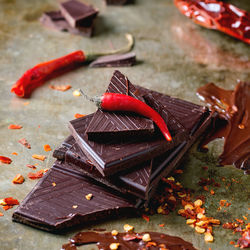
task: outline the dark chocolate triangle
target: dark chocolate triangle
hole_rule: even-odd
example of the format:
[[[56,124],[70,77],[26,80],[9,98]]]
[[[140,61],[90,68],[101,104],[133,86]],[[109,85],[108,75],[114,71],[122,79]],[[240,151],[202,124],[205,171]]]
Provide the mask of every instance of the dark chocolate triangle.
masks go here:
[[[86,131],[89,140],[110,140],[110,138],[134,137],[150,135],[154,132],[154,125],[152,121],[141,116],[134,114],[126,114],[122,113],[106,112],[98,109],[94,115]],[[136,89],[132,83],[119,71],[115,71],[111,79],[110,83],[106,92],[113,93],[119,93],[124,94],[128,93],[129,95],[142,101],[144,101],[142,97],[136,95]]]
[[[121,217],[125,215],[130,216],[138,212],[135,199],[131,200],[123,196],[119,193],[79,174],[73,173],[70,165],[65,163],[56,162],[53,166],[37,184],[27,196],[13,214],[13,220],[19,222],[41,229],[55,232],[63,230],[67,230],[74,226],[81,225],[85,225],[90,222],[98,222],[112,218]],[[92,194],[94,196],[89,200],[84,197],[88,194]]]

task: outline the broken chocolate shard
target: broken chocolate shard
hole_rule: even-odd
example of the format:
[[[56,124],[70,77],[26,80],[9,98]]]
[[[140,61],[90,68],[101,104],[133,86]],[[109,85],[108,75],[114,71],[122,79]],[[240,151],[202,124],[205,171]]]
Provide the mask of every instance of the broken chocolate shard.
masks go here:
[[[131,53],[121,54],[112,55],[104,56],[100,57],[94,61],[88,66],[92,67],[126,67],[133,66],[136,62],[136,56],[134,52],[129,52]]]
[[[161,133],[157,133],[152,137],[139,140],[135,137],[130,137],[119,141],[110,139],[108,143],[88,140],[86,132],[86,120],[92,118],[90,115],[70,121],[69,126],[71,133],[82,150],[92,162],[94,166],[98,169],[103,176],[111,175],[122,170],[126,170],[152,158],[160,155],[173,148],[182,142],[183,138],[183,130],[179,133],[173,134],[176,129],[171,127],[172,124],[165,121],[168,124],[170,132],[173,138],[171,142],[167,142]]]
[[[22,223],[44,230],[55,232],[59,232],[63,230],[67,230],[78,225],[84,225],[90,222],[99,222],[102,220],[121,217],[125,215],[130,216],[135,215],[138,211],[135,200],[131,200],[119,193],[93,181],[81,175],[71,171],[71,166],[65,163],[55,162],[53,166],[36,185],[15,211],[13,215],[13,220]],[[91,193],[93,196],[91,200],[87,200],[84,196]]]
[[[157,249],[180,250],[195,250],[194,246],[190,243],[184,240],[179,237],[172,236],[165,234],[157,232],[146,232],[138,233],[134,232],[130,233],[120,233],[115,236],[113,236],[111,232],[102,233],[94,232],[79,232],[74,237],[70,239],[70,243],[63,245],[61,249],[68,250],[78,249],[75,247],[85,244],[97,243],[98,249],[110,249],[110,245],[113,243],[115,244],[119,244],[117,249],[125,250],[126,249],[134,250],[141,249]],[[147,238],[151,240],[148,241],[143,241],[143,236],[147,234],[149,237]],[[149,244],[149,241],[153,243],[154,244]]]
[[[126,137],[142,137],[147,135],[152,135],[154,131],[154,123],[150,120],[141,116],[134,114],[129,113],[109,112],[98,109],[95,113],[86,131],[89,140],[101,141],[108,141],[112,138],[113,139],[118,139]],[[136,89],[129,79],[120,72],[116,70],[113,75],[111,79],[110,83],[106,92],[113,93],[127,94],[142,101],[144,101],[141,96],[136,95]]]
[[[133,2],[132,0],[106,0],[106,4],[109,5],[124,5],[128,3]]]
[[[59,4],[60,5],[60,9],[62,14],[66,20],[67,20],[71,27],[88,27],[92,25],[94,19],[97,15],[98,13],[99,12],[90,5],[87,5],[83,3],[76,0],[70,0]]]
[[[82,27],[74,28],[69,25],[69,24],[62,15],[60,11],[52,11],[48,12],[45,12],[40,19],[41,24],[48,28],[54,29],[59,31],[68,32],[72,34],[85,36],[89,37],[92,35],[93,29],[93,25],[92,25],[88,27]]]

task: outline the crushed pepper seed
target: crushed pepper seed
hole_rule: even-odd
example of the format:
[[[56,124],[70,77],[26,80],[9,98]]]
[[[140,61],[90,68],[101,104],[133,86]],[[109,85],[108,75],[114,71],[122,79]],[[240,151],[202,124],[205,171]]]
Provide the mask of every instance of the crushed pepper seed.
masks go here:
[[[119,247],[120,243],[111,243],[109,247],[111,250],[117,250]]]
[[[54,183],[53,181],[52,186],[54,186],[55,188],[56,184],[55,181]]]
[[[126,232],[128,232],[133,231],[134,227],[128,224],[125,224],[124,227],[123,227]]]
[[[112,236],[114,236],[118,235],[118,231],[116,230],[112,230],[111,232]]]
[[[146,233],[148,234],[144,234],[142,238],[142,240],[146,242],[151,241],[151,239],[150,234]]]
[[[81,96],[81,94],[79,90],[74,90],[73,92],[73,96],[77,97]]]
[[[78,206],[79,205],[73,205],[72,208],[76,209]]]
[[[93,196],[94,195],[90,193],[89,195],[88,193],[85,197],[87,200],[91,200]]]

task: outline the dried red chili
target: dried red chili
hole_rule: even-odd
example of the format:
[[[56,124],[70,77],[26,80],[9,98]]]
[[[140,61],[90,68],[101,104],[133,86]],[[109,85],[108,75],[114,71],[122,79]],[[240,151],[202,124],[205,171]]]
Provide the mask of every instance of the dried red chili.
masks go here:
[[[85,116],[85,115],[77,113],[73,116],[77,119],[80,118]]]
[[[29,97],[34,89],[40,86],[46,81],[76,68],[81,65],[86,61],[91,61],[101,56],[106,55],[112,54],[125,53],[131,50],[133,46],[134,42],[133,36],[129,34],[126,34],[126,39],[128,40],[128,44],[125,47],[118,50],[115,50],[104,53],[100,53],[94,54],[93,53],[87,54],[80,50],[71,53],[62,57],[49,61],[41,63],[26,71],[22,76],[12,87],[11,92],[15,93],[19,97]]]
[[[34,154],[31,156],[35,159],[43,161],[46,159],[46,156],[42,155]]]
[[[9,158],[4,156],[0,156],[0,162],[4,163],[5,164],[11,164],[12,160]]]
[[[44,146],[44,151],[46,152],[51,151],[51,149],[50,145],[46,144]]]
[[[11,124],[8,126],[8,129],[20,129],[23,127],[21,125]]]
[[[95,102],[98,106],[100,108],[107,111],[123,111],[134,112],[141,115],[146,117],[154,121],[161,131],[166,140],[171,142],[172,138],[165,122],[161,116],[153,109],[149,106],[143,102],[137,99],[127,95],[115,93],[104,93],[99,99],[98,97],[94,98],[91,98],[87,97],[80,89],[80,91],[85,97],[91,101]]]
[[[19,201],[18,200],[13,198],[14,197],[8,197],[1,200],[1,205],[8,206],[19,205]]]
[[[22,184],[24,182],[24,178],[21,174],[17,174],[13,180],[12,181],[13,184]]]
[[[39,172],[34,173],[30,172],[29,174],[28,172],[28,178],[33,179],[38,179],[43,177],[44,171],[42,170],[37,171]]]
[[[214,0],[175,0],[174,2],[176,6],[180,11],[183,14],[194,21],[196,23],[207,28],[211,29],[215,29],[221,31],[246,43],[250,44],[250,13],[240,9],[231,4],[220,1]]]
[[[49,87],[54,90],[61,91],[63,92],[68,90],[73,86],[69,85],[50,85]]]

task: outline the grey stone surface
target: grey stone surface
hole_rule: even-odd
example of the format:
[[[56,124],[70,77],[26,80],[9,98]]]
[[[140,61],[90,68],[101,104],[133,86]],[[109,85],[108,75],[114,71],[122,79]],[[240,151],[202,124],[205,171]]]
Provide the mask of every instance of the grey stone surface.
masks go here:
[[[195,90],[207,82],[212,82],[229,89],[234,87],[237,79],[250,80],[250,50],[249,46],[226,35],[197,26],[179,13],[170,0],[136,0],[135,4],[122,7],[106,7],[103,0],[87,1],[100,9],[100,16],[97,24],[95,36],[90,39],[50,30],[41,26],[38,19],[44,11],[52,10],[58,8],[58,2],[51,0],[0,0],[0,155],[10,156],[14,161],[9,165],[0,164],[0,199],[9,196],[13,196],[21,201],[37,182],[26,177],[31,170],[25,165],[38,163],[38,169],[50,167],[53,161],[52,154],[43,151],[43,144],[50,144],[54,150],[69,133],[67,126],[68,121],[74,118],[75,113],[87,114],[95,111],[94,105],[72,95],[73,90],[81,87],[90,95],[102,94],[108,84],[114,68],[101,68],[95,69],[83,67],[48,82],[35,91],[30,99],[20,99],[10,93],[11,86],[26,70],[40,62],[59,57],[75,50],[98,51],[108,50],[125,45],[124,33],[128,32],[134,35],[136,39],[135,51],[139,62],[135,67],[120,69],[132,82],[155,90],[198,103]],[[239,218],[248,213],[249,177],[231,166],[220,168],[216,167],[218,156],[222,149],[223,142],[219,140],[208,145],[210,150],[207,154],[198,153],[195,147],[190,151],[182,165],[185,174],[178,178],[184,186],[195,189],[195,195],[204,194],[207,198],[206,206],[208,214],[220,219],[225,222],[234,218]],[[116,220],[95,225],[94,228],[100,228],[122,230],[124,223],[134,224],[136,231],[153,230],[180,236],[191,242],[199,249],[236,249],[228,243],[238,238],[231,231],[217,227],[214,232],[216,242],[206,245],[202,236],[195,233],[193,229],[186,225],[185,220],[174,212],[167,216],[155,215],[147,222],[140,218]],[[0,218],[0,248],[4,250],[15,249],[59,249],[75,231],[64,235],[56,235],[40,231],[11,221],[12,209],[4,211],[0,208],[4,216]],[[200,177],[207,177],[209,175],[222,184],[221,177],[225,177],[230,186],[215,188],[215,195],[212,196],[202,190],[197,183]],[[71,84],[73,88],[66,92],[58,92],[49,88],[49,84]],[[221,198],[233,203],[225,212],[217,211]],[[22,185],[15,185],[10,182],[17,173],[24,175],[26,180]],[[249,0],[234,0],[233,3],[250,11]],[[25,148],[16,141],[24,137],[31,143],[31,150]],[[32,159],[31,154],[46,154],[47,160],[42,162]],[[7,130],[9,123],[22,124],[23,130]],[[208,173],[201,169],[205,165],[209,167]],[[166,223],[164,228],[158,227],[159,223]],[[232,182],[232,178],[238,179],[239,183]],[[94,249],[95,247],[85,246],[84,249]],[[11,155],[12,152],[18,152],[17,156]]]

